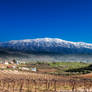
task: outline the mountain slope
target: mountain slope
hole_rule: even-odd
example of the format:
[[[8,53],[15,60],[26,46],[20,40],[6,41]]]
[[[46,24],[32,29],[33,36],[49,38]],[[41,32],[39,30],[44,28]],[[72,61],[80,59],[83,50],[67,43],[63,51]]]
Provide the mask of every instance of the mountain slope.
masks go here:
[[[53,38],[41,38],[39,39],[35,39],[19,40],[14,40],[7,42],[0,43],[0,49],[1,47],[0,52],[3,48],[3,52],[4,50],[8,52],[10,51],[13,51],[31,53],[51,53],[66,54],[92,54],[92,44],[90,44],[82,42],[76,42],[66,41],[61,39]]]

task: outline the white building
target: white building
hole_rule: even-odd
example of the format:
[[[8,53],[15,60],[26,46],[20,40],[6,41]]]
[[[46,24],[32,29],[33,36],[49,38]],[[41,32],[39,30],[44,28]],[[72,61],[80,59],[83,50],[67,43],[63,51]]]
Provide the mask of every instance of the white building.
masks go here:
[[[10,63],[7,61],[5,61],[4,64],[8,65]]]
[[[27,71],[31,69],[25,67],[21,67],[18,69],[23,70],[27,70]]]
[[[34,73],[35,72],[37,71],[36,67],[35,67],[31,69]]]

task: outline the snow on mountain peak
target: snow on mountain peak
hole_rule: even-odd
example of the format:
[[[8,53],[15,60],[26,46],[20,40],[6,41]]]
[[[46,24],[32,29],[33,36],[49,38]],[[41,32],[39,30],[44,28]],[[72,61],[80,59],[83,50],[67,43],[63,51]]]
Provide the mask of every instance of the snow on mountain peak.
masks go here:
[[[92,48],[92,44],[90,44],[83,42],[76,42],[68,41],[57,38],[39,38],[35,39],[31,39],[17,40],[13,40],[6,43],[13,44],[17,44],[22,43],[20,44],[25,43],[39,43],[40,45],[40,41],[42,43],[49,43],[47,42],[51,43],[55,43],[55,44],[60,46],[61,44],[61,46],[70,47],[70,45],[71,45],[75,46],[79,48],[81,47]]]
[[[31,39],[19,40],[14,40],[7,42],[2,43],[0,46],[1,47],[7,48],[6,47],[10,49],[10,48],[13,49],[18,50],[22,50],[27,51],[25,50],[30,51],[38,51],[38,52],[40,51],[43,52],[41,51],[45,52],[43,51],[50,52],[64,52],[65,51],[69,53],[68,49],[69,50],[71,51],[69,52],[76,52],[74,51],[80,52],[87,51],[92,50],[92,44],[90,44],[83,42],[76,42],[68,41],[56,38],[39,38],[35,39]],[[85,48],[85,51],[84,51],[84,50]]]
[[[35,39],[30,39],[18,40],[12,40],[8,42],[14,44],[18,42],[23,42],[28,43],[33,41],[36,42],[42,42],[40,41],[45,42],[54,42],[52,41],[56,42],[60,42],[64,41],[64,40],[56,38],[39,38]]]

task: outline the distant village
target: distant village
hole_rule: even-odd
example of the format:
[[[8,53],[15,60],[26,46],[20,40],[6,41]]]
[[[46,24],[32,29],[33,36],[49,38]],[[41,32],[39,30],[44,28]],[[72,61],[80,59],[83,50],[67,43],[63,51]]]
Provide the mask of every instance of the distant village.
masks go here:
[[[0,60],[0,69],[4,70],[5,69],[19,70],[26,71],[31,71],[36,72],[37,70],[35,66],[28,68],[29,67],[20,66],[21,64],[25,64],[27,62],[19,62],[18,60],[12,59],[14,60],[2,60],[4,61]]]

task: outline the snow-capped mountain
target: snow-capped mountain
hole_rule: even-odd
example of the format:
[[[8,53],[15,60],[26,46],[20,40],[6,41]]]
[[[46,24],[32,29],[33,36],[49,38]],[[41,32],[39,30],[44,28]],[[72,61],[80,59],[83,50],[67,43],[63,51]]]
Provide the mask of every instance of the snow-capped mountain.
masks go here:
[[[82,42],[76,42],[66,41],[61,39],[55,38],[41,38],[37,39],[33,39],[19,40],[14,40],[6,42],[1,42],[0,44],[0,48],[4,50],[4,49],[10,51],[16,51],[27,52],[34,53],[32,52],[39,53],[51,53],[66,54],[92,54],[92,44],[90,44]]]

